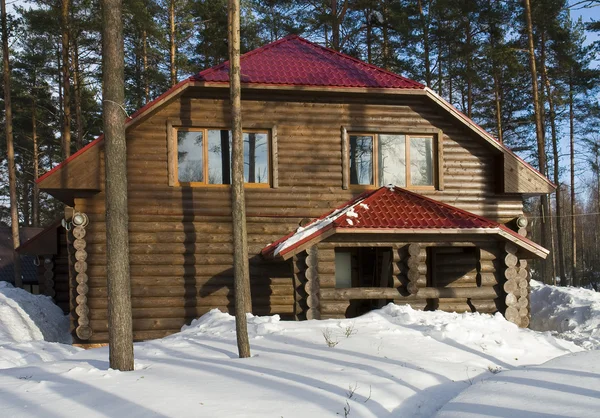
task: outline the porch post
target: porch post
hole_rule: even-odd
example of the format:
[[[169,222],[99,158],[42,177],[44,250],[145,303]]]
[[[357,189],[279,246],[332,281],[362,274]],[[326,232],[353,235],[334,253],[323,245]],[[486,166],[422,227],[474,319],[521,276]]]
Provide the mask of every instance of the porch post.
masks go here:
[[[506,293],[505,303],[507,307],[505,312],[505,316],[508,321],[512,322],[521,327],[527,327],[529,324],[529,300],[528,296],[529,280],[529,274],[526,268],[527,264],[525,260],[519,260],[516,255],[517,251],[516,245],[512,243],[505,243],[505,250],[506,254],[504,259],[505,269],[504,275],[506,279],[503,287]]]
[[[321,315],[320,310],[320,286],[318,272],[318,250],[316,245],[314,245],[307,250],[306,264],[307,268],[305,274],[306,278],[305,289],[307,296],[307,301],[308,309],[306,313],[306,319],[320,319]]]

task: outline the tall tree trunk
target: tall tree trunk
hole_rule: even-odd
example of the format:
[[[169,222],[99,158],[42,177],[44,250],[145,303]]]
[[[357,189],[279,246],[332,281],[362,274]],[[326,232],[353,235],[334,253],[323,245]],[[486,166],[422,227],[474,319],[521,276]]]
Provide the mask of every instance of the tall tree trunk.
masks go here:
[[[15,250],[20,246],[18,211],[18,203],[16,179],[16,173],[13,134],[11,91],[10,64],[9,57],[6,6],[5,0],[0,0],[1,12],[1,26],[2,38],[3,60],[3,77],[4,91],[5,113],[5,131],[7,147],[7,157],[9,181],[9,192],[11,225],[11,229],[13,241],[14,255],[14,282],[16,287],[22,287],[21,265],[20,256]]]
[[[111,368],[126,371],[134,369],[129,253],[127,178],[126,148],[124,100],[124,50],[122,12],[122,0],[103,0],[103,120],[105,140],[105,178],[107,275],[108,285],[109,353]]]
[[[81,104],[82,106],[81,93],[82,80],[79,65],[79,52],[77,39],[73,39],[73,72],[74,94],[76,137],[75,139],[77,151],[83,147],[83,133],[84,131]]]
[[[234,278],[235,308],[237,343],[240,358],[251,357],[247,326],[246,312],[251,312],[251,298],[249,278],[248,249],[247,241],[244,184],[243,137],[242,126],[241,101],[240,66],[240,7],[239,0],[229,0],[229,10],[228,17],[229,29],[230,91],[232,126],[232,212],[234,255]]]
[[[33,227],[40,227],[39,198],[39,188],[37,182],[39,175],[39,148],[37,132],[37,101],[35,88],[36,84],[34,80],[34,87],[32,103],[32,132],[33,154],[33,195],[32,199]]]
[[[365,10],[366,26],[366,36],[367,58],[367,62],[372,65],[372,29],[371,16],[372,10],[368,8]]]
[[[382,31],[382,45],[383,65],[384,69],[389,70],[391,63],[390,57],[389,32],[389,19],[388,15],[389,13],[388,4],[387,0],[383,0],[382,9],[383,16]]]
[[[504,139],[502,125],[502,96],[500,90],[500,77],[498,69],[498,60],[497,56],[498,40],[496,39],[497,27],[496,23],[490,14],[490,19],[488,23],[489,39],[491,51],[492,77],[494,84],[494,102],[495,106],[494,109],[496,120],[496,132],[498,136],[498,141],[504,144]],[[493,8],[491,0],[488,0],[488,10]]]
[[[70,45],[69,32],[69,16],[70,0],[62,0],[61,7],[62,50],[62,65],[63,103],[62,138],[63,156],[66,160],[71,154],[71,114],[70,91],[69,50]]]
[[[429,33],[429,27],[428,18],[426,17],[423,9],[422,0],[418,0],[418,6],[419,10],[421,27],[423,34],[423,48],[425,71],[425,79],[427,87],[431,87],[432,78],[430,64],[430,56]]]
[[[340,51],[341,46],[340,27],[343,20],[347,11],[348,5],[348,0],[343,0],[341,10],[338,6],[338,0],[331,0],[331,10],[332,32],[332,48],[337,51]]]
[[[144,30],[142,36],[143,52],[143,75],[144,85],[145,103],[148,103],[150,100],[150,90],[148,72],[148,64],[147,41],[147,32],[148,31]]]
[[[473,83],[472,76],[472,56],[473,54],[471,50],[472,42],[472,37],[470,20],[470,16],[467,15],[465,35],[466,39],[467,56],[466,63],[466,71],[467,93],[467,117],[472,118],[473,97],[472,88]]]
[[[566,285],[566,278],[564,264],[563,239],[562,222],[562,191],[560,185],[559,171],[560,167],[559,165],[558,142],[556,124],[556,114],[552,92],[550,83],[545,65],[542,68],[546,85],[546,92],[550,113],[550,125],[551,129],[554,170],[554,183],[558,186],[556,190],[556,213],[557,219],[555,228],[558,252],[554,258],[557,262],[558,266],[558,272],[561,285]]]
[[[170,83],[172,87],[177,83],[177,72],[176,59],[177,51],[176,36],[175,13],[175,0],[170,0],[169,7],[169,43],[170,47],[169,51],[170,65]]]
[[[524,0],[527,33],[528,39],[528,47],[532,88],[532,97],[534,109],[538,155],[538,163],[541,174],[546,175],[547,162],[545,152],[545,142],[543,129],[538,87],[533,34],[530,0]],[[548,195],[543,194],[541,197],[540,214],[542,223],[541,228],[541,244],[546,247],[550,244],[551,234],[550,225],[545,217],[550,216]],[[545,282],[549,279],[551,275],[553,254],[549,254],[549,259],[542,263],[543,267],[542,271]]]
[[[576,222],[575,209],[576,211],[575,174],[575,153],[574,140],[575,136],[574,127],[574,97],[573,74],[571,69],[569,80],[569,123],[570,145],[570,175],[571,197],[571,217],[570,221],[572,241],[572,258],[571,273],[573,285],[581,285],[577,279],[577,245]]]

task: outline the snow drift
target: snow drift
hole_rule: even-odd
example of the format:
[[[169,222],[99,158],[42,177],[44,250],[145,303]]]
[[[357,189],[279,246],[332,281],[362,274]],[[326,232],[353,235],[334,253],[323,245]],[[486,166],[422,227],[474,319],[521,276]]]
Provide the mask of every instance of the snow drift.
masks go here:
[[[38,361],[48,361],[62,358],[80,350],[65,344],[71,344],[68,319],[49,297],[41,295],[33,295],[21,289],[15,288],[10,284],[5,282],[0,282],[0,369],[27,364]]]
[[[600,293],[595,291],[581,288],[549,286],[532,280],[531,307],[531,317],[530,328],[537,331],[549,331],[556,336],[573,342],[586,349],[600,349]]]

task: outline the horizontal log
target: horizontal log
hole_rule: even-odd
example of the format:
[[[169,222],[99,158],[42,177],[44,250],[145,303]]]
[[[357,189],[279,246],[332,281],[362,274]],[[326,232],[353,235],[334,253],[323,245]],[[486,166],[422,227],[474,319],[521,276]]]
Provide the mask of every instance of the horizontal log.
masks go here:
[[[426,288],[421,288],[417,295],[420,298],[453,298],[462,297],[474,299],[495,299],[498,295],[496,289],[492,287],[457,288],[436,288],[428,287]]]
[[[366,299],[397,299],[403,296],[398,289],[390,288],[350,288],[346,289],[321,289],[321,298],[324,300],[335,300],[339,301],[343,300]],[[438,288],[426,287],[420,289],[416,295],[412,295],[412,299],[427,299],[450,298],[461,297],[475,299],[493,299],[499,296],[493,287],[469,288]]]
[[[177,296],[179,297],[131,297],[132,307],[136,308],[181,307],[232,307],[234,304],[234,297],[218,296],[194,297]],[[257,306],[294,305],[294,295],[287,296],[258,296],[252,298],[253,305]],[[104,309],[108,307],[108,302],[107,298],[88,298],[88,305],[90,309]]]
[[[197,297],[201,298],[207,296],[229,296],[233,297],[234,292],[232,287],[216,286],[208,284],[196,286],[189,285],[181,286],[132,286],[131,291],[131,296],[142,297],[169,297],[174,296]],[[260,285],[251,286],[251,293],[253,297],[286,296],[292,295],[294,291],[291,281],[288,285],[272,286],[258,286]],[[89,289],[88,294],[88,298],[99,298],[108,297],[108,292],[106,287],[94,287]]]
[[[320,308],[322,315],[345,315],[347,310],[350,305],[350,302],[340,302],[322,301]]]
[[[132,315],[133,319],[175,318],[197,318],[203,315],[213,308],[201,307],[171,307],[169,308],[136,308],[132,309]],[[90,316],[94,320],[108,319],[108,309],[96,309],[91,311]],[[293,305],[272,305],[277,308],[269,308],[274,313],[293,313]]]
[[[466,303],[446,303],[440,302],[437,308],[437,310],[448,312],[455,312],[459,313],[468,312],[473,312],[490,313],[498,311],[496,305],[493,301],[489,301],[484,303],[481,303],[477,306]]]

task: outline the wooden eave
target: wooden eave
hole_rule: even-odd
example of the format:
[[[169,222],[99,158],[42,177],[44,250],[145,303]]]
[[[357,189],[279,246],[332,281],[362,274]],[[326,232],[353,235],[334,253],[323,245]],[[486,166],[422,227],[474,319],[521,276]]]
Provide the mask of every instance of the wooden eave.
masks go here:
[[[102,189],[100,174],[100,150],[104,143],[104,135],[100,136],[40,177],[37,181],[39,189],[45,191],[66,204],[71,205],[76,197],[87,197],[97,193]],[[186,79],[175,86],[167,92],[137,111],[126,120],[125,127],[126,131],[133,126],[137,125],[149,117],[165,105],[178,97],[191,83],[191,79]]]
[[[523,237],[519,237],[517,234],[506,231],[501,228],[404,228],[400,229],[386,228],[335,228],[330,224],[321,231],[311,236],[286,250],[283,250],[276,255],[271,256],[275,259],[287,260],[299,253],[335,234],[354,234],[358,235],[371,234],[388,234],[401,236],[406,235],[411,235],[412,241],[419,236],[427,236],[427,240],[438,237],[440,241],[453,241],[461,240],[457,237],[470,236],[496,236],[502,240],[514,243],[519,249],[519,257],[527,259],[538,258],[545,259],[549,253],[549,250]]]
[[[21,254],[32,255],[54,255],[58,253],[57,236],[57,230],[61,224],[60,220],[58,220],[19,246],[16,251]]]

